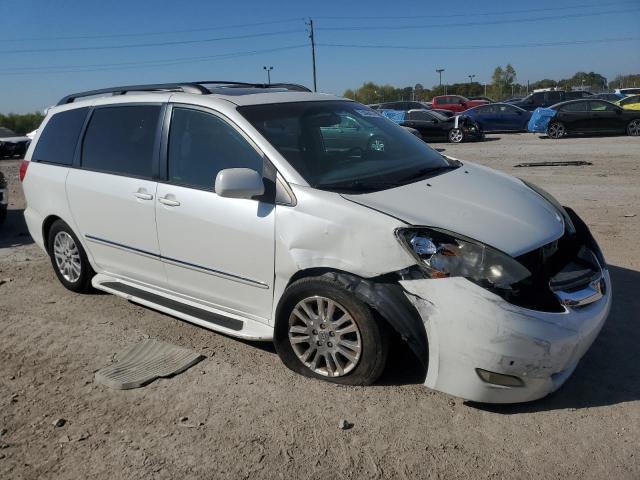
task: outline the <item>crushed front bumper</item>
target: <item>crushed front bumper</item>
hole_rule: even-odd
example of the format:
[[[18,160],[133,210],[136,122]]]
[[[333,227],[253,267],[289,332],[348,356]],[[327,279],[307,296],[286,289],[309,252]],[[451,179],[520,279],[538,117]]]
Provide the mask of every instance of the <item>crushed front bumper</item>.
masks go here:
[[[608,272],[603,269],[602,274],[605,285],[603,297],[590,304],[576,308],[566,307],[564,312],[554,313],[530,310],[510,304],[498,296],[462,278],[404,280],[400,282],[407,295],[419,312],[426,329],[429,346],[429,359],[425,386],[472,401],[491,403],[514,403],[536,400],[558,389],[569,377],[600,331],[609,313],[611,302],[611,284]],[[480,378],[476,369],[517,377],[522,381],[522,386],[505,386],[488,383]]]

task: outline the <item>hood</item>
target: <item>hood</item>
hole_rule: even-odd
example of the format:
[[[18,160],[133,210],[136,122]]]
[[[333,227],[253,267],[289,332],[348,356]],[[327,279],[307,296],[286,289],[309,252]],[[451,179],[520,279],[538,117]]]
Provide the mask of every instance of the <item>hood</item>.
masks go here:
[[[563,219],[552,205],[517,179],[482,166],[466,162],[461,167],[438,176],[400,187],[366,194],[344,194],[343,198],[392,216],[412,225],[438,227],[482,242],[515,257],[546,244],[562,236],[564,229]]]

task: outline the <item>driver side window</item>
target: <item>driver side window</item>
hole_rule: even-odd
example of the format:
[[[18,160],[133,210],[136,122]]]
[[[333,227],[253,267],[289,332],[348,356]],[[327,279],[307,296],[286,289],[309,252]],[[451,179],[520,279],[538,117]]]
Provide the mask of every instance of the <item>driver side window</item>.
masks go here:
[[[249,168],[261,173],[263,168],[263,158],[246,140],[240,133],[219,117],[199,110],[184,108],[173,108],[168,147],[168,178],[169,182],[190,187],[209,190],[214,190],[215,179],[219,171],[228,168]]]

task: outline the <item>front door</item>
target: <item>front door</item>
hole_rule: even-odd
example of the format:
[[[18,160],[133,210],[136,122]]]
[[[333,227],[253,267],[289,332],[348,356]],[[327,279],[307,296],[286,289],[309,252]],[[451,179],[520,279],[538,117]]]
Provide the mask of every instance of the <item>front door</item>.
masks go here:
[[[269,322],[273,299],[275,210],[274,202],[261,199],[236,199],[219,197],[214,190],[215,178],[220,170],[228,168],[250,168],[262,173],[264,162],[262,154],[226,119],[207,110],[175,105],[171,107],[166,163],[165,181],[158,184],[156,208],[157,228],[161,254],[167,273],[169,287],[175,291],[229,312],[250,316],[257,320]]]

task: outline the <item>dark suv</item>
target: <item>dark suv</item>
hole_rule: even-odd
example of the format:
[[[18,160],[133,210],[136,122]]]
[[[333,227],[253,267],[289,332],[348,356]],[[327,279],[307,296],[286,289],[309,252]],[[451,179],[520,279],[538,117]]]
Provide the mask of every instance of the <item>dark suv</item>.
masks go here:
[[[527,110],[532,111],[539,107],[548,107],[564,101],[585,98],[591,96],[591,93],[584,91],[571,91],[554,90],[550,91],[545,91],[535,92],[518,101],[508,102],[511,104]]]

